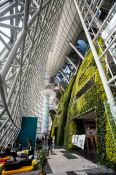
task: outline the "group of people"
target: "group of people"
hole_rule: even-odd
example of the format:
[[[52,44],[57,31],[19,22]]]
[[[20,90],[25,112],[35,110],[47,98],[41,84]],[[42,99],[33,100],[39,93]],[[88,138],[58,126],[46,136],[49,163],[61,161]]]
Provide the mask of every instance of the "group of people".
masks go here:
[[[11,151],[12,147],[11,143],[10,145],[9,143],[5,149],[1,146],[0,149],[0,157],[3,158],[7,156],[12,156],[16,162],[16,154],[17,156],[16,152]]]
[[[51,136],[47,137],[49,138],[45,137],[39,138],[37,136],[36,143],[36,148],[37,150],[41,150],[42,148],[47,147],[49,153],[49,151],[52,151],[53,144],[53,140]]]
[[[3,158],[8,156],[12,156],[14,159],[15,162],[17,160],[16,157],[19,157],[18,152],[20,151],[21,153],[22,149],[22,145],[20,144],[15,144],[12,149],[12,145],[10,144],[9,143],[5,149],[1,146],[0,147],[0,158]],[[33,149],[31,144],[29,145],[28,146],[28,154],[26,155],[25,153],[25,158],[33,159],[34,155],[34,149]]]
[[[16,142],[15,143],[13,146],[13,148],[11,144],[8,144],[6,148],[4,149],[1,145],[0,148],[0,158],[3,158],[8,156],[12,156],[14,159],[14,161],[18,160],[15,158],[20,157],[18,153],[22,151],[22,145],[20,143]],[[46,138],[42,137],[41,139],[39,138],[36,139],[36,149],[38,150],[42,150],[40,149],[44,148],[44,146],[47,146],[48,150],[49,151],[47,152],[52,151],[53,144],[53,140],[51,136],[47,137],[49,138],[45,137]],[[22,154],[23,156],[24,157],[28,159],[33,159],[34,157],[34,150],[32,146],[32,143],[28,143],[28,154]]]

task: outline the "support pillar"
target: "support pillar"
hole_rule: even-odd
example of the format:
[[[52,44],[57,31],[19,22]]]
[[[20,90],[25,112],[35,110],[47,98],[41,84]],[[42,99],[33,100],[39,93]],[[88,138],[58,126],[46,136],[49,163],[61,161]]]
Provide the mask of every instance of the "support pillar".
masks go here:
[[[49,122],[49,96],[46,95],[44,98],[44,106],[43,117],[42,130],[42,134],[47,135],[48,134]]]

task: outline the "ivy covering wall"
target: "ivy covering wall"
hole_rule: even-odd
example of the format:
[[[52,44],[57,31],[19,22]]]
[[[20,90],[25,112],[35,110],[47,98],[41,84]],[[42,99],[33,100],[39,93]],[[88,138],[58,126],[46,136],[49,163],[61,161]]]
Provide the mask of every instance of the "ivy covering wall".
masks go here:
[[[52,132],[52,136],[54,136],[55,133],[54,132],[55,128],[57,128],[57,134],[56,139],[57,137],[56,143],[59,145],[63,145],[64,143],[64,137],[65,127],[67,120],[67,115],[68,107],[70,99],[72,89],[73,83],[74,85],[75,76],[73,77],[72,78],[69,85],[67,86],[65,91],[60,100],[57,111],[56,116],[53,122]]]
[[[63,136],[64,138],[64,146],[68,149],[73,149],[72,140],[72,135],[78,133],[78,129],[77,124],[74,119],[79,119],[81,115],[82,116],[90,111],[94,110],[96,115],[95,117],[96,122],[97,138],[97,147],[98,161],[101,163],[113,168],[116,168],[116,127],[110,111],[109,105],[106,102],[106,95],[99,75],[98,70],[94,61],[93,56],[91,52],[90,51],[82,63],[77,73],[75,81],[73,87],[72,86],[72,82],[71,84],[72,90],[71,95],[68,96],[68,89],[66,89],[65,93],[67,97],[70,97],[70,100],[63,95],[60,102],[59,103],[58,111],[63,111],[59,113],[58,128],[60,128],[58,132],[59,138],[57,143],[60,143],[60,137],[63,141]],[[104,59],[104,56],[101,60],[103,63],[104,70],[108,75]],[[103,46],[103,50],[104,49],[104,45],[102,39],[99,39],[99,44]],[[87,84],[88,82],[92,82],[90,87],[85,89],[84,88]],[[61,129],[64,128],[65,136],[64,134],[61,138],[60,135],[60,131],[64,131]],[[102,52],[98,49],[97,49],[98,55]],[[63,116],[67,116],[66,117],[64,121]],[[96,43],[95,42],[96,47],[98,48]]]

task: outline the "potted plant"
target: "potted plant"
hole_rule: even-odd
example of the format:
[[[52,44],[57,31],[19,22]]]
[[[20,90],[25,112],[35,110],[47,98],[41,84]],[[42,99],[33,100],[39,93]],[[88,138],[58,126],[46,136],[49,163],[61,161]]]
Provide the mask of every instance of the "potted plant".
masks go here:
[[[47,158],[48,154],[47,150],[44,149],[39,152],[38,153],[37,158],[39,162],[38,161],[39,165],[40,170],[39,175],[46,175],[45,171],[45,167],[47,163]]]

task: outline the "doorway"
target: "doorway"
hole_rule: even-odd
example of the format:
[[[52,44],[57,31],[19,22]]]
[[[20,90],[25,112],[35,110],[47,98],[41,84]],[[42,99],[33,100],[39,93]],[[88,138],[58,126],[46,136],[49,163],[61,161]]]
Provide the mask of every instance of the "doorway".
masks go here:
[[[97,143],[96,134],[96,121],[95,123],[96,113],[95,110],[91,111],[87,113],[80,117],[77,121],[77,127],[78,125],[80,129],[81,127],[81,133],[78,134],[84,134],[86,135],[85,144],[84,150],[81,149],[80,151],[82,157],[83,156],[89,160],[95,163],[97,162],[97,151],[96,147]],[[78,131],[78,128],[77,129]]]
[[[95,121],[88,120],[84,120],[84,125],[86,136],[86,143],[88,152],[92,151],[90,152],[96,152],[96,146],[97,142],[96,135],[96,125]]]

